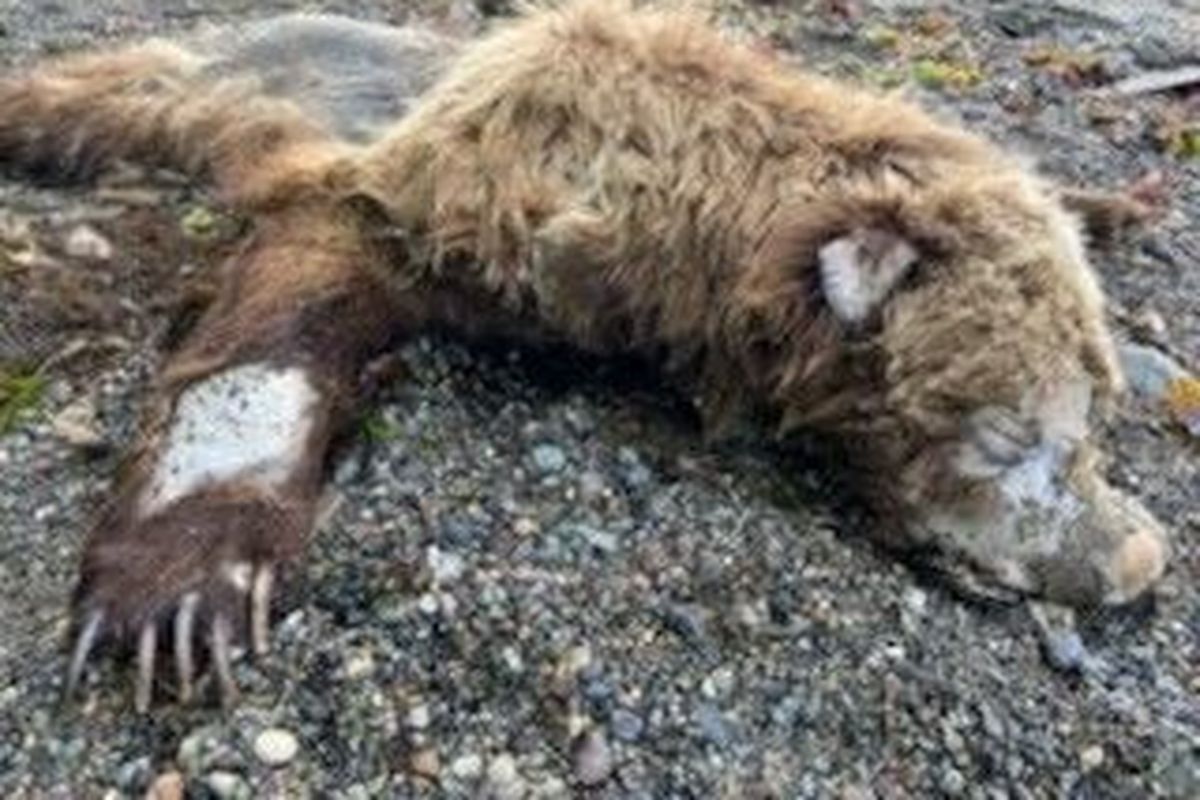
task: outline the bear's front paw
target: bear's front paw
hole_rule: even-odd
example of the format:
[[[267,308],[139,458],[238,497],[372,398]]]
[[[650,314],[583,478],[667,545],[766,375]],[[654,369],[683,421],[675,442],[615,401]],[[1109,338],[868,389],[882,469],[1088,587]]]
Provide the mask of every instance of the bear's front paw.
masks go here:
[[[288,502],[253,487],[223,487],[196,492],[149,516],[112,514],[97,528],[86,552],[75,603],[75,637],[66,679],[66,696],[74,695],[92,652],[100,642],[112,643],[120,650],[136,649],[135,707],[142,713],[151,705],[160,650],[172,651],[179,699],[185,703],[194,695],[198,656],[207,656],[223,706],[235,702],[238,691],[231,671],[234,649],[248,641],[256,655],[265,653],[269,645],[269,611],[279,566],[297,556],[311,517],[311,502]]]

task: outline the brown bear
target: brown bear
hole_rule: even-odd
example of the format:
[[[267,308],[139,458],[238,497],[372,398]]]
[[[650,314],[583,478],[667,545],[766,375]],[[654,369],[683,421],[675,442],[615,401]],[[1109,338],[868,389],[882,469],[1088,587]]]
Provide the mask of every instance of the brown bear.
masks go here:
[[[89,537],[76,600],[77,632],[66,684],[75,686],[96,642],[104,636],[137,643],[136,706],[150,705],[160,632],[172,637],[180,695],[191,696],[201,624],[224,700],[235,696],[229,656],[237,636],[264,650],[276,570],[298,554],[314,516],[327,444],[350,408],[356,374],[389,341],[427,329],[568,343],[598,353],[634,353],[655,361],[696,404],[714,432],[735,419],[754,419],[781,436],[799,427],[836,434],[849,445],[856,480],[884,515],[879,536],[893,545],[925,548],[980,583],[1070,607],[1125,602],[1145,592],[1164,571],[1168,550],[1164,529],[1140,504],[1106,484],[1087,431],[1123,384],[1098,288],[1068,196],[986,142],[898,100],[796,72],[764,54],[732,43],[690,15],[584,0],[520,18],[469,44],[327,17],[288,17],[230,31],[64,59],[0,81],[0,159],[17,168],[80,177],[118,159],[141,159],[202,174],[256,222],[252,238],[226,268],[221,294],[164,370],[116,499]]]

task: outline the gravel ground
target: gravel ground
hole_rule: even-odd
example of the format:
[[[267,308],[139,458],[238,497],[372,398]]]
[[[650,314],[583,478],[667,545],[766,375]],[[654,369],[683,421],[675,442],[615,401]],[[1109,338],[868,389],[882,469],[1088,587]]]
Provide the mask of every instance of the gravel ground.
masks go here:
[[[0,367],[41,364],[29,408],[0,443],[0,796],[61,798],[142,796],[251,797],[963,797],[1200,798],[1200,461],[1197,446],[1151,400],[1131,398],[1109,429],[1113,476],[1173,525],[1178,553],[1156,602],[1088,620],[1083,632],[1090,656],[1078,675],[1049,669],[1026,611],[967,602],[871,548],[865,535],[874,523],[839,493],[836,467],[816,451],[801,457],[738,444],[706,449],[675,398],[629,364],[586,362],[568,353],[467,349],[453,342],[419,340],[401,353],[405,377],[392,383],[335,464],[329,513],[284,601],[273,655],[238,667],[244,702],[231,714],[162,702],[150,718],[132,715],[130,670],[107,659],[77,705],[57,707],[68,596],[88,511],[103,501],[148,379],[183,310],[240,230],[197,191],[166,176],[125,173],[90,191],[0,186]],[[1191,1],[998,0],[990,3],[780,2],[720,5],[730,28],[781,47],[813,68],[887,86],[900,81],[925,102],[1033,156],[1052,174],[1116,188],[1158,171],[1171,189],[1170,209],[1149,234],[1098,257],[1122,335],[1193,370],[1200,368],[1200,158],[1186,159],[1188,119],[1200,148],[1195,99],[1161,95],[1107,102],[1092,85],[1199,59],[1200,11]],[[8,62],[118,36],[299,8],[326,8],[394,22],[423,16],[460,31],[480,22],[477,8],[452,2],[252,2],[248,0],[6,0],[0,3],[0,53]]]

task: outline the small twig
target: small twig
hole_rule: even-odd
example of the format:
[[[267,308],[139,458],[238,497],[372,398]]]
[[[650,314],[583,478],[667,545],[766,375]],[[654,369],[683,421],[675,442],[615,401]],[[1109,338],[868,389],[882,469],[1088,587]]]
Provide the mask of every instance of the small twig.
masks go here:
[[[1192,65],[1173,69],[1154,71],[1134,76],[1117,82],[1105,88],[1105,92],[1126,96],[1130,96],[1168,91],[1200,85],[1200,65]]]

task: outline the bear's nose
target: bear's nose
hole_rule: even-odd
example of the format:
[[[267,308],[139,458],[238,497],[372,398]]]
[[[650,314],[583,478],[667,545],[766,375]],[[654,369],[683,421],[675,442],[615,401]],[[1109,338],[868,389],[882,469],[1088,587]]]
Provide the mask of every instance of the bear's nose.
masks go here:
[[[1108,565],[1107,574],[1109,586],[1105,599],[1105,603],[1118,604],[1131,601],[1155,584],[1163,574],[1169,554],[1166,537],[1162,531],[1147,527],[1141,529],[1126,537],[1114,552]]]

